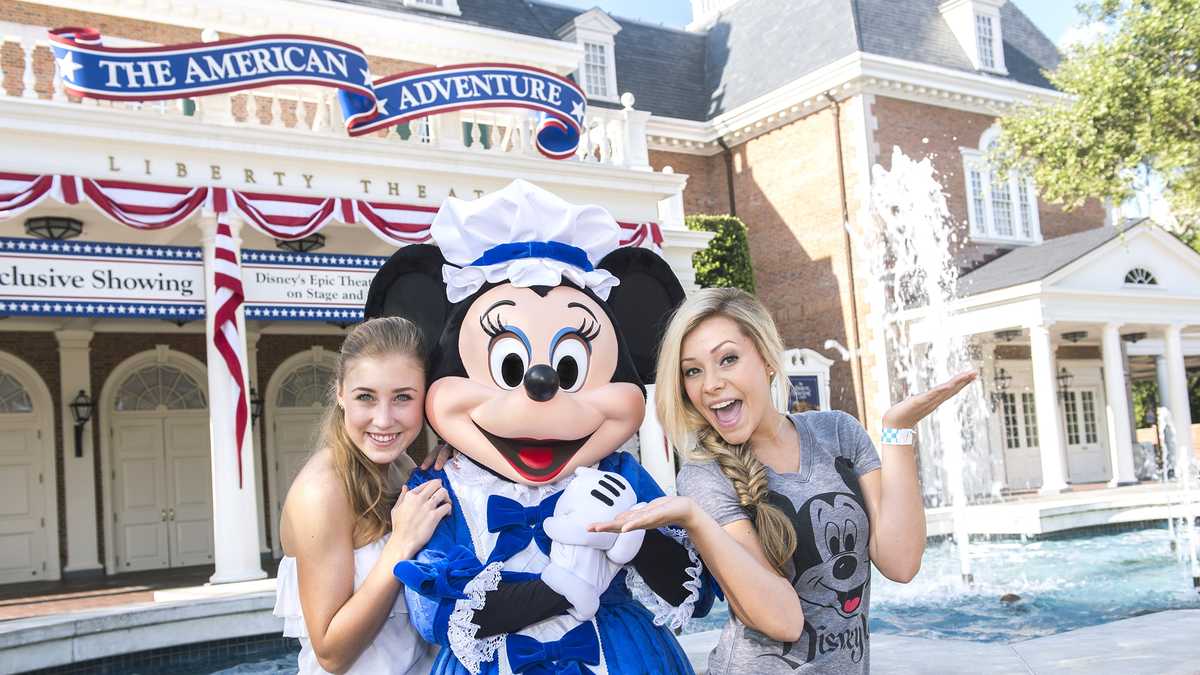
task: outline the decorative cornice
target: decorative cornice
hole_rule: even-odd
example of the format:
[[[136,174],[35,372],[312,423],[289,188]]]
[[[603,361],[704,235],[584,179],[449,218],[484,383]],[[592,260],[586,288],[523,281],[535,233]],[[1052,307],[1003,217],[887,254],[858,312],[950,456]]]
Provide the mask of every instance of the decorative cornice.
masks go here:
[[[701,122],[655,116],[647,123],[648,145],[654,150],[711,156],[720,152],[719,137],[729,144],[739,144],[824,108],[828,103],[825,94],[831,94],[840,99],[863,93],[885,96],[994,116],[1002,115],[1018,104],[1034,101],[1066,101],[1069,97],[1059,92],[989,75],[963,71],[861,52],[857,52],[832,63],[709,121]]]

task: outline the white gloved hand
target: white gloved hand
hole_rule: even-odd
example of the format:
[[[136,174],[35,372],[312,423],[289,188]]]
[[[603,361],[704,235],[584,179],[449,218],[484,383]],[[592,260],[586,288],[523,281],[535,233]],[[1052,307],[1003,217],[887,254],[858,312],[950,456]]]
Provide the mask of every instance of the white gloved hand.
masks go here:
[[[542,571],[542,580],[572,603],[570,614],[580,620],[590,620],[598,608],[599,597],[607,588],[618,571],[638,553],[644,538],[644,529],[624,533],[588,532],[587,528],[591,523],[608,521],[636,506],[636,495],[626,480],[617,474],[586,467],[576,468],[575,476],[556,504],[554,515],[543,522],[544,530],[553,542],[550,554],[550,564]]]

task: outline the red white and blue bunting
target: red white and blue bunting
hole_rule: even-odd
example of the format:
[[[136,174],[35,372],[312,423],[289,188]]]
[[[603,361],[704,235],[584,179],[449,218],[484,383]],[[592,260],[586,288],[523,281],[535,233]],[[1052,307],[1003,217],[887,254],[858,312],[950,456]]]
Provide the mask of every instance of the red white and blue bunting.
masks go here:
[[[66,92],[74,95],[107,100],[149,101],[217,94],[282,84],[312,85],[337,88],[347,132],[354,137],[426,116],[464,109],[512,107],[530,109],[541,115],[535,139],[539,152],[555,160],[573,156],[580,139],[586,108],[586,96],[573,81],[548,71],[524,65],[496,63],[472,63],[417,70],[374,79],[366,55],[356,46],[329,39],[292,35],[268,35],[155,47],[114,48],[103,46],[101,34],[93,28],[67,27],[50,30],[51,45]]]

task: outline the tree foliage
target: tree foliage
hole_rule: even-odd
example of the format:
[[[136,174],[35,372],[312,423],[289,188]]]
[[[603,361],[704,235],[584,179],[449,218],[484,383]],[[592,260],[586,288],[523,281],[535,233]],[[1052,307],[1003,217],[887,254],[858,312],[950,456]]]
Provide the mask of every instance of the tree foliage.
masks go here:
[[[753,294],[756,289],[748,245],[746,225],[737,217],[726,215],[692,215],[685,218],[685,224],[690,230],[716,233],[707,248],[693,254],[693,266],[696,272],[696,283],[702,287],[737,287]]]
[[[996,156],[1003,166],[1031,172],[1043,197],[1073,209],[1088,198],[1107,198],[1119,203],[1133,195],[1134,176],[1149,171],[1163,179],[1165,193],[1180,224],[1194,238],[1200,219],[1200,0],[1094,0],[1078,7],[1087,18],[1106,27],[1103,36],[1092,43],[1071,48],[1056,71],[1047,75],[1056,88],[1069,96],[1068,100],[1028,104],[1000,122],[1003,132]]]

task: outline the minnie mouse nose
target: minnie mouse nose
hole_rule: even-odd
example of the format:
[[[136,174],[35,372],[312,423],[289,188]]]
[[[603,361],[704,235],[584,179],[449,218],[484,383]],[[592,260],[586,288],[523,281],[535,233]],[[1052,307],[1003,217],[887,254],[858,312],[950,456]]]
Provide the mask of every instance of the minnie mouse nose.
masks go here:
[[[551,367],[545,364],[532,366],[525,374],[523,382],[528,396],[535,401],[540,402],[548,401],[553,398],[559,389],[560,383],[557,372]]]

